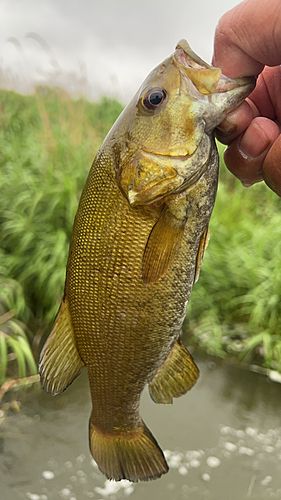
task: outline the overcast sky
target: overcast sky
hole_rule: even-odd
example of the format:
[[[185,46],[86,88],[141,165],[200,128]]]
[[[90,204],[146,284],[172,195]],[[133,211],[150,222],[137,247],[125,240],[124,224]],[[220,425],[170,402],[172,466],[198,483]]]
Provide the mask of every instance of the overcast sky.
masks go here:
[[[194,50],[203,58],[210,61],[215,27],[221,15],[239,2],[234,0],[79,0],[0,0],[0,86],[13,86],[22,91],[29,91],[32,82],[43,83],[49,80],[61,85],[66,85],[70,91],[87,94],[92,99],[104,94],[114,95],[125,102],[130,98],[150,70],[173,51],[178,39],[186,38]]]

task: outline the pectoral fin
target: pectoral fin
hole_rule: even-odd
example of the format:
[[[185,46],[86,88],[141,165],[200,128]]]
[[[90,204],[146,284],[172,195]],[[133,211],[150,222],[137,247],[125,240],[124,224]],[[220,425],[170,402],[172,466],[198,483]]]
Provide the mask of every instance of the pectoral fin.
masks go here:
[[[201,236],[199,244],[196,258],[195,271],[194,283],[198,282],[200,271],[201,265],[203,260],[204,254],[209,242],[210,235],[209,231],[208,226],[207,226]]]
[[[184,231],[184,221],[178,221],[166,208],[161,215],[158,221],[153,228],[149,236],[144,253],[143,258],[142,275],[144,282],[148,283],[155,282],[167,272],[173,261],[174,256],[182,239]]]
[[[191,389],[197,380],[199,375],[199,370],[193,360],[191,355],[179,339],[174,345],[165,362],[158,370],[152,381],[149,385],[149,389],[150,395],[155,403],[171,404],[174,397],[179,397]]]
[[[44,346],[40,356],[39,371],[43,388],[48,392],[54,395],[58,394],[64,391],[79,374],[83,364],[76,347],[67,300],[62,302],[61,306],[56,319],[53,329]]]

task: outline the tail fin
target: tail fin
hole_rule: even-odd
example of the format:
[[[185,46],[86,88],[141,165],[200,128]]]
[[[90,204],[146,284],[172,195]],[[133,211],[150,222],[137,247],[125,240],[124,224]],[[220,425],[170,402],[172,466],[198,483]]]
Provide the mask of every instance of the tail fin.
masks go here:
[[[168,472],[168,466],[162,451],[154,437],[142,421],[140,426],[133,430],[123,430],[113,431],[109,433],[102,431],[90,421],[90,447],[92,455],[96,462],[101,472],[105,474],[107,478],[117,480],[126,479],[134,482],[155,479]]]

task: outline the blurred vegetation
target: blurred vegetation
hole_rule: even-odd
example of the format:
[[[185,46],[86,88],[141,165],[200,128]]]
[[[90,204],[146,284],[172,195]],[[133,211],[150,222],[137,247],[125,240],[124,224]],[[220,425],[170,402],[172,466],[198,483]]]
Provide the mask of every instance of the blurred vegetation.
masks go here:
[[[9,372],[21,376],[37,371],[32,352],[36,355],[42,338],[48,330],[57,310],[63,290],[69,238],[81,190],[96,151],[103,138],[123,108],[118,102],[105,98],[97,103],[90,103],[83,100],[71,100],[65,92],[39,88],[35,95],[23,96],[12,92],[0,91],[0,182],[1,186],[0,209],[0,237],[1,241],[0,262],[0,384]]]
[[[65,92],[39,88],[33,96],[22,96],[12,92],[0,91],[0,180],[1,184],[0,217],[0,385],[9,376],[23,376],[36,372],[35,358],[57,310],[63,289],[69,239],[80,193],[95,153],[104,136],[122,109],[118,102],[105,98],[97,103],[89,103],[83,99],[71,100]],[[199,282],[194,288],[185,327],[192,342],[209,353],[221,356],[236,355],[281,371],[281,307],[280,303],[281,289],[281,241],[279,235],[281,221],[280,200],[263,185],[257,185],[247,191],[222,167],[220,187],[211,224],[211,240],[204,261]]]
[[[270,368],[281,371],[281,239],[280,235],[281,221],[281,207],[280,198],[262,183],[257,184],[247,189],[226,170],[223,160],[223,147],[219,146],[221,162],[219,189],[210,227],[211,238],[204,260],[199,280],[192,293],[186,329],[192,336],[192,341],[207,353],[223,357],[233,355],[250,362],[256,362]]]

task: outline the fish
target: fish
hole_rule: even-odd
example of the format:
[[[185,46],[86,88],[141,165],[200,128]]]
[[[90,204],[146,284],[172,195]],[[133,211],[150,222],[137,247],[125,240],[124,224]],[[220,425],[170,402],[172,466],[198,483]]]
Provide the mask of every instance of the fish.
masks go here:
[[[114,124],[97,153],[82,193],[74,223],[68,258],[64,295],[52,330],[41,352],[39,370],[43,388],[52,395],[61,394],[79,374],[83,367],[87,368],[92,404],[92,410],[89,423],[89,439],[90,451],[100,470],[108,478],[116,481],[126,479],[134,482],[159,478],[169,470],[164,454],[153,435],[140,416],[140,397],[147,384],[152,401],[168,405],[192,388],[199,377],[199,369],[181,338],[182,326],[192,288],[198,277],[208,238],[208,227],[215,200],[218,178],[218,155],[214,138],[214,130],[231,110],[238,106],[253,89],[254,84],[251,78],[230,79],[222,74],[221,70],[208,64],[194,53],[186,41],[181,40],[174,52],[152,71]]]

